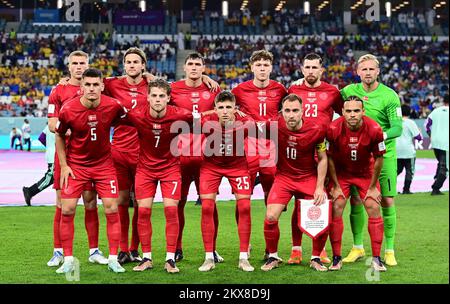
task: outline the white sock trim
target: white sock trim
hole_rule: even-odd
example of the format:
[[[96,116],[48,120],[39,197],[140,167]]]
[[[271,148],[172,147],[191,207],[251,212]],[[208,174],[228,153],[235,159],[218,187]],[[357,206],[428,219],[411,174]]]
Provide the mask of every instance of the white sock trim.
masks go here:
[[[392,249],[385,249],[385,253],[394,253],[394,250]]]
[[[150,252],[146,252],[148,253],[143,253],[143,258],[152,259],[152,253]]]
[[[166,261],[169,260],[171,260],[175,261],[175,253],[169,252],[167,252],[166,255]]]
[[[240,252],[239,259],[244,259],[248,260],[248,252]]]
[[[73,262],[74,261],[74,257],[72,256],[65,256],[64,258],[64,262]]]
[[[54,252],[53,250],[54,254],[55,252],[59,252],[63,253],[63,248],[54,248]]]
[[[295,251],[293,250],[298,251],[302,251],[302,246],[292,246],[292,251]]]
[[[92,248],[90,249],[89,250],[89,255],[92,255],[96,250],[100,250],[97,248]]]
[[[213,252],[206,252],[205,257],[205,259],[210,259],[214,260],[214,256]]]
[[[118,256],[116,255],[109,255],[108,260],[111,261],[117,261]]]
[[[312,260],[316,258],[320,259],[320,256],[313,256],[312,254],[311,259]]]
[[[363,245],[353,245],[353,248],[358,249],[364,249]]]
[[[276,253],[269,253],[269,259],[271,257],[279,259],[278,254],[278,252],[274,252]]]

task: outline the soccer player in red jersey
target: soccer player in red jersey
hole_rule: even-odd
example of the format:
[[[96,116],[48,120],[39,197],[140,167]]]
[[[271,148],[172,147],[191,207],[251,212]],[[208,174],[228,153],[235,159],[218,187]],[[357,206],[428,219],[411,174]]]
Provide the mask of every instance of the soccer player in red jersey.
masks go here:
[[[383,220],[380,209],[381,197],[378,180],[383,164],[383,155],[386,151],[382,129],[375,121],[364,115],[363,101],[358,97],[349,95],[344,104],[343,116],[332,122],[327,132],[327,139],[329,143],[328,159],[330,176],[333,184],[331,195],[333,199],[333,218],[329,231],[333,252],[333,261],[330,270],[340,270],[342,266],[341,248],[343,229],[342,213],[350,193],[350,187],[354,186],[358,189],[360,197],[363,198],[364,205],[369,217],[368,224],[368,229],[371,240],[373,261],[371,266],[378,271],[387,271],[380,258],[380,252],[384,231]]]
[[[268,197],[266,215],[264,223],[264,234],[267,248],[269,252],[269,258],[261,268],[264,272],[277,268],[280,262],[277,251],[280,234],[278,222],[280,216],[293,195],[297,199],[314,199],[316,205],[324,204],[326,197],[324,189],[324,183],[327,170],[327,158],[324,140],[327,131],[312,121],[302,119],[303,114],[301,98],[294,94],[290,94],[282,100],[282,115],[277,119],[278,127],[278,157],[277,170],[274,182]],[[322,263],[319,257],[329,233],[324,233],[313,240],[313,251],[310,266],[318,271],[328,271]],[[317,152],[318,162],[314,159]]]
[[[151,217],[153,202],[158,182],[160,182],[166,220],[166,244],[167,250],[165,268],[168,273],[176,273],[180,271],[175,263],[175,253],[179,229],[178,214],[177,208],[181,191],[181,181],[179,157],[176,156],[178,143],[177,139],[178,133],[172,132],[175,123],[194,121],[192,111],[168,105],[171,88],[165,80],[157,79],[150,82],[148,86],[148,106],[135,108],[127,114],[127,119],[138,131],[140,142],[140,150],[135,182],[136,196],[139,208],[138,217],[138,231],[143,253],[143,258],[140,264],[132,269],[136,271],[143,271],[153,268],[151,245],[152,232]]]
[[[61,233],[61,240],[65,255],[63,264],[56,273],[67,273],[75,270],[74,258],[72,254],[74,233],[74,217],[78,200],[86,184],[93,183],[103,202],[107,223],[107,232],[109,244],[109,251],[108,268],[116,273],[125,271],[117,261],[117,254],[120,238],[120,220],[117,208],[117,180],[113,164],[109,139],[111,125],[125,114],[125,110],[117,100],[100,94],[104,87],[102,80],[102,75],[100,71],[95,69],[86,69],[82,76],[81,88],[83,92],[82,97],[76,97],[68,102],[61,108],[56,129],[56,147],[60,162],[61,168],[60,186],[61,190],[62,216],[60,229]],[[67,145],[65,143],[67,130],[72,131]]]
[[[48,123],[50,131],[54,133],[60,110],[63,105],[68,101],[76,97],[81,95],[80,83],[83,72],[88,68],[88,54],[81,51],[73,51],[68,58],[68,67],[70,75],[67,85],[58,84],[53,89],[49,97],[48,116]],[[99,226],[96,193],[92,185],[87,184],[82,194],[85,207],[85,225],[88,237],[90,252],[89,261],[93,263],[107,264],[108,260],[104,257],[102,253],[98,248]],[[59,266],[63,261],[63,253],[60,234],[61,212],[61,191],[59,183],[61,168],[57,153],[55,151],[54,184],[54,188],[56,191],[56,211],[54,217],[53,229],[54,243],[54,252],[52,258],[48,261],[47,265],[52,267]]]
[[[236,207],[239,214],[238,230],[240,245],[240,253],[238,267],[245,271],[254,271],[248,260],[248,252],[251,230],[251,206],[250,202],[251,190],[250,178],[244,150],[244,138],[249,135],[249,128],[253,129],[253,136],[256,136],[256,126],[253,120],[247,116],[242,117],[236,113],[236,104],[234,95],[228,91],[223,91],[216,96],[215,103],[215,113],[204,116],[202,120],[202,132],[206,135],[204,153],[204,160],[200,169],[200,195],[202,202],[202,210],[201,229],[206,254],[204,264],[199,267],[199,271],[210,271],[215,267],[214,254],[216,229],[213,215],[216,208],[216,195],[223,177],[227,178],[230,183],[236,198]]]
[[[119,193],[118,205],[121,222],[121,235],[120,250],[118,260],[122,265],[129,262],[141,261],[138,251],[139,242],[139,238],[137,230],[138,208],[136,203],[134,206],[134,212],[132,222],[132,234],[130,247],[128,247],[129,243],[129,211],[130,191],[133,187],[140,150],[138,134],[135,127],[119,122],[114,128],[112,143],[112,154],[117,176]],[[123,106],[129,110],[141,106],[147,106],[148,83],[143,77],[147,61],[145,53],[140,48],[132,47],[125,52],[123,59],[123,63],[126,77],[114,77],[104,79],[105,89],[103,94],[119,100]]]
[[[303,100],[303,120],[310,121],[321,126],[326,129],[333,118],[333,112],[341,114],[343,102],[340,92],[336,87],[320,80],[324,70],[322,63],[322,58],[317,53],[310,53],[304,57],[301,70],[304,77],[302,84],[294,84],[289,87],[288,92],[298,95]],[[298,226],[298,215],[299,201],[296,201],[291,220],[292,237],[293,245],[290,258],[288,261],[289,264],[300,264],[302,260],[302,233]],[[331,263],[324,249],[320,255],[323,263]]]
[[[186,78],[172,83],[171,86],[171,95],[170,104],[196,113],[200,113],[214,110],[214,100],[219,91],[211,92],[207,85],[203,82],[202,75],[205,69],[205,64],[204,59],[199,53],[191,53],[185,58],[184,70]],[[177,262],[183,259],[182,242],[182,236],[185,223],[184,209],[189,191],[190,185],[194,180],[198,193],[200,168],[202,160],[201,143],[201,134],[194,134],[180,134],[181,153],[180,157],[182,182],[181,183],[181,198],[178,207],[179,231],[175,256],[175,261]],[[214,247],[214,253],[216,262],[222,262],[223,258],[218,254]],[[215,226],[218,227],[218,222],[217,209],[214,213]],[[217,232],[214,237],[217,238]]]

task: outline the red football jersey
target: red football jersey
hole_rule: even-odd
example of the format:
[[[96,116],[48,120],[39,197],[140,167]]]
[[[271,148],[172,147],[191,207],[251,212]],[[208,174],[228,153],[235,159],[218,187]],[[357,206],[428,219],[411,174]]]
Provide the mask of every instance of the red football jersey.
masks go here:
[[[332,157],[336,167],[336,171],[338,175],[365,176],[371,176],[373,168],[374,156],[382,156],[386,151],[383,136],[383,132],[380,126],[373,120],[366,116],[363,116],[363,123],[360,129],[356,131],[351,131],[347,125],[344,117],[341,117],[332,122],[327,132],[327,139],[329,143],[329,147],[328,154]]]
[[[310,120],[317,124],[321,124],[325,128],[327,128],[333,117],[333,110],[340,115],[342,114],[343,100],[339,90],[334,86],[322,81],[320,86],[313,88],[307,87],[304,83],[301,85],[292,85],[288,90],[289,94],[293,93],[299,96],[303,102],[302,106],[303,108],[303,119],[306,121]]]
[[[68,164],[72,164],[91,167],[103,164],[108,161],[112,161],[110,147],[110,129],[113,123],[119,119],[121,115],[125,115],[125,110],[118,101],[105,95],[101,95],[100,104],[95,108],[89,109],[82,105],[80,101],[81,97],[77,97],[67,102],[61,109],[56,129],[59,134],[65,134],[69,128],[72,132],[65,150]]]
[[[277,116],[280,106],[281,101],[287,94],[285,87],[281,84],[273,80],[270,80],[269,85],[264,88],[259,88],[254,85],[253,80],[250,80],[240,84],[231,91],[236,96],[236,104],[240,110],[251,117],[255,121],[266,121]]]
[[[245,155],[244,140],[249,134],[248,130],[251,129],[256,130],[256,126],[253,120],[249,116],[241,117],[237,115],[233,124],[224,128],[219,122],[219,117],[215,113],[202,117],[202,131],[206,136],[203,147],[203,150],[205,161],[218,166],[223,167],[235,168],[245,166],[247,166],[247,160]]]
[[[177,149],[177,139],[173,140],[177,137],[179,133],[171,133],[172,124],[177,121],[183,121],[192,123],[193,119],[192,111],[168,105],[166,115],[161,118],[154,118],[150,115],[149,106],[138,107],[128,112],[127,117],[128,121],[137,128],[140,142],[140,147],[138,169],[164,171],[175,171],[179,170],[179,157],[175,156],[171,151],[171,147]]]
[[[121,78],[108,78],[104,79],[105,89],[104,94],[119,100],[122,104],[125,107],[129,110],[148,104],[147,98],[148,92],[148,83],[143,79],[138,85],[130,85],[125,77]],[[126,152],[132,152],[136,153],[139,152],[139,141],[136,128],[119,122],[114,128],[112,143],[113,148],[119,151]]]
[[[80,86],[75,86],[70,84],[62,85],[59,84],[53,88],[50,94],[48,102],[48,118],[54,118],[54,117],[58,118],[61,109],[64,104],[68,101],[78,96],[81,96]]]
[[[175,106],[186,109],[194,113],[199,113],[215,109],[214,108],[214,101],[217,94],[219,94],[219,91],[211,92],[208,88],[204,83],[197,87],[190,87],[186,85],[185,80],[182,80],[171,83],[171,98],[170,103]]]
[[[325,139],[326,131],[314,122],[303,120],[303,124],[299,131],[290,131],[287,127],[284,118],[280,115],[277,120],[278,126],[278,151],[277,174],[286,175],[295,180],[317,176],[317,162],[315,158],[316,147],[325,150],[324,139]],[[266,125],[274,124],[272,122]]]

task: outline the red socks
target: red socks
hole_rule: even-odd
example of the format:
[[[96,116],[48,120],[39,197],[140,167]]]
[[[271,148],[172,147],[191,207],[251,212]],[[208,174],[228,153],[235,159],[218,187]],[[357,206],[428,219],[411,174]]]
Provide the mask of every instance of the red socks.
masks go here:
[[[129,228],[129,215],[128,206],[124,205],[118,205],[118,210],[120,218],[121,228],[120,249],[123,252],[127,252],[128,250]]]
[[[202,235],[205,251],[208,252],[213,252],[215,248],[215,242],[214,238],[216,234],[214,219],[214,215],[216,211],[215,201],[211,199],[202,199],[202,204],[201,227]]]
[[[330,224],[329,235],[330,233],[330,239],[334,256],[341,256],[342,235],[343,235],[344,226],[343,222],[342,217],[337,217],[339,218],[334,218]]]
[[[320,256],[321,253],[324,248],[325,245],[328,237],[328,232],[325,232],[315,239],[313,239],[313,246],[312,255],[315,256]]]
[[[164,211],[166,220],[166,242],[167,252],[175,253],[176,249],[179,230],[178,207],[176,206],[167,206],[169,207],[164,207]]]
[[[293,246],[301,246],[302,244],[302,236],[303,234],[299,227],[299,219],[300,211],[299,213],[300,205],[300,201],[296,199],[294,203],[294,209],[292,215],[291,222],[292,238],[292,242]]]
[[[251,206],[250,199],[250,198],[237,200],[237,208],[239,216],[238,229],[239,238],[240,242],[240,252],[247,252],[248,250],[250,240],[251,230]]]
[[[109,247],[109,254],[112,255],[117,255],[120,242],[121,233],[120,218],[119,214],[117,211],[113,213],[106,214],[107,228],[107,232]]]
[[[216,203],[214,206],[214,230],[215,228],[214,233],[214,251],[216,251],[216,245],[218,233],[219,220],[217,208]]]
[[[61,216],[60,231],[60,235],[63,251],[65,256],[72,256],[73,254],[73,250],[74,228],[74,220],[75,214],[69,215],[62,214]]]
[[[264,236],[265,238],[267,251],[270,253],[274,253],[277,252],[278,247],[278,243],[280,235],[280,232],[277,220],[273,221],[268,221],[270,220],[265,219],[264,224]]]
[[[140,238],[139,240],[138,225],[138,211],[139,209],[137,204],[135,201],[134,210],[132,221],[132,237],[130,246],[129,251],[137,251],[139,246]]]
[[[95,208],[91,209],[89,209],[85,208],[85,226],[87,233],[89,245],[89,248],[98,248],[99,228],[98,210],[96,206]]]
[[[140,207],[138,213],[138,218],[137,225],[138,231],[143,253],[147,253],[151,252],[151,238],[152,234],[151,215],[152,210],[153,209],[149,208]]]
[[[60,234],[60,228],[62,213],[62,209],[58,207],[56,207],[54,218],[53,227],[54,244],[54,248],[62,248],[62,246]]]
[[[186,202],[186,200],[182,199],[184,200],[180,200],[178,206],[178,215],[179,229],[176,247],[176,249],[182,249],[182,236],[185,224],[184,209]]]
[[[380,256],[381,246],[383,238],[384,232],[384,225],[382,216],[377,218],[369,218],[368,225],[368,229],[371,240],[372,252],[372,256]]]

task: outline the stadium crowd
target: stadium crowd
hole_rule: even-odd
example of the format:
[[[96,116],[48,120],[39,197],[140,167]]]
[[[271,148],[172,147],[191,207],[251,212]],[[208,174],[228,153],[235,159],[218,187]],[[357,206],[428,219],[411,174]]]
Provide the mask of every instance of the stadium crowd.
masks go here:
[[[11,37],[10,33],[0,32],[0,116],[25,116],[46,117],[47,100],[52,88],[67,72],[67,57],[70,52],[80,49],[90,54],[91,66],[100,69],[105,75],[110,76],[123,75],[122,57],[125,50],[132,46],[140,46],[144,51],[148,59],[147,69],[154,74],[171,80],[175,80],[175,66],[169,72],[166,68],[164,75],[157,67],[157,62],[171,61],[176,62],[176,45],[167,38],[157,43],[152,43],[145,41],[141,41],[136,37],[134,41],[119,42],[115,36],[108,32],[97,32],[92,31],[77,36],[72,40],[62,35],[56,36],[52,35],[48,38],[27,36],[23,38]]]
[[[326,71],[323,76],[326,81],[341,88],[350,83],[358,81],[358,77],[355,72],[356,62],[354,51],[367,51],[376,55],[382,60],[382,81],[399,93],[402,103],[410,104],[414,111],[410,114],[414,118],[424,118],[438,105],[442,103],[442,98],[448,90],[448,40],[440,42],[434,39],[431,43],[421,39],[402,39],[398,40],[385,38],[381,39],[356,35],[345,35],[341,38],[329,39],[325,36],[299,37],[287,36],[283,37],[265,38],[249,41],[249,38],[222,38],[218,37],[211,39],[202,36],[197,42],[196,50],[205,56],[207,63],[206,73],[217,78],[222,88],[232,88],[238,84],[252,78],[251,72],[248,65],[248,59],[253,51],[260,49],[270,50],[276,58],[274,65],[274,79],[289,87],[292,82],[302,77],[300,69],[301,60],[308,52],[317,52],[324,57]]]

